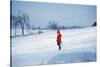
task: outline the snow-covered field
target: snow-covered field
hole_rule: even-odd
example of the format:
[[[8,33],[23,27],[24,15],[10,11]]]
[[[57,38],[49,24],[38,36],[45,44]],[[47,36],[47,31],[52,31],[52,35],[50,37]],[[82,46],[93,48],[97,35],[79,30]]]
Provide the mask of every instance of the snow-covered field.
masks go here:
[[[61,45],[62,49],[60,50],[58,50],[58,47],[56,43],[56,31],[43,30],[42,29],[43,33],[34,35],[27,36],[13,37],[12,38],[11,44],[12,46],[12,64],[13,66],[17,66],[32,65],[47,64],[64,63],[70,63],[81,62],[85,62],[96,61],[96,27],[89,27],[87,28],[78,29],[68,30],[61,30],[62,36],[63,36],[62,40],[62,44]]]

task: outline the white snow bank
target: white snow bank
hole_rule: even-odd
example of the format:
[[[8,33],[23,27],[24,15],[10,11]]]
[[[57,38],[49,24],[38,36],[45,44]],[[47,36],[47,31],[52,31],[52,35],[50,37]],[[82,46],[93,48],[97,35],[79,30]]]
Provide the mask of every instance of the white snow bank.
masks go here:
[[[44,64],[48,64],[50,60],[51,63],[55,63],[58,62],[56,63],[66,63],[69,61],[62,60],[62,62],[59,61],[57,62],[58,59],[57,57],[55,61],[52,62],[52,60],[55,56],[59,56],[60,54],[60,57],[63,57],[62,53],[63,55],[64,53],[64,56],[68,54],[68,53],[72,53],[81,52],[85,53],[86,52],[95,54],[92,56],[95,57],[94,55],[96,54],[96,27],[91,27],[89,28],[78,29],[72,30],[61,30],[62,36],[63,36],[62,41],[62,45],[61,43],[62,48],[59,52],[58,47],[56,43],[56,31],[49,31],[41,34],[29,36],[21,37],[16,37],[12,38],[12,55],[13,65],[31,65]],[[95,59],[97,58],[92,58]]]

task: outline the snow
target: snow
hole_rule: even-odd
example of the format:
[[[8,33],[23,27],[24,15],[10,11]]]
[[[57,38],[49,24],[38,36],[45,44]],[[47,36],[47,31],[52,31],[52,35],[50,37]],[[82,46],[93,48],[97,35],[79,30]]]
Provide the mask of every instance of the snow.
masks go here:
[[[45,30],[41,30],[43,31],[43,33],[34,35],[24,36],[16,37],[12,37],[12,42],[11,40],[12,48],[12,65],[15,66],[19,65],[21,66],[28,65],[32,65],[47,64],[64,63],[68,63],[83,62],[96,61],[96,27],[90,27],[86,28],[79,29],[65,30],[61,30],[62,36],[63,36],[62,40],[62,44],[61,45],[62,49],[60,50],[58,50],[58,47],[56,43],[56,31]]]
[[[22,35],[22,30],[20,29],[16,29],[16,35],[15,34],[15,29],[12,29],[11,32],[11,36],[15,36],[18,35],[16,36],[21,35]],[[33,31],[32,29],[28,30],[29,29],[24,29],[24,33],[25,35],[32,34],[37,34],[39,30],[35,30]]]

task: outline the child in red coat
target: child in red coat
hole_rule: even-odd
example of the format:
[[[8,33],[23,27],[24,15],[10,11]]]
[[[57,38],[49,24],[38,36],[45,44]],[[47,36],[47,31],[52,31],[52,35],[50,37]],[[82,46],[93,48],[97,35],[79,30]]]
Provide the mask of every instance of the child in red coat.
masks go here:
[[[57,34],[57,38],[56,42],[57,40],[57,44],[59,48],[60,51],[61,49],[61,41],[62,35],[58,29]]]

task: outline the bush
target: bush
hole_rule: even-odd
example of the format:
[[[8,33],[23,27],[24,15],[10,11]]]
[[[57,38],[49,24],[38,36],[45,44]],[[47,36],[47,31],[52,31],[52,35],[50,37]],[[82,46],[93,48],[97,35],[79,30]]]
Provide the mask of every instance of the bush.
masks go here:
[[[43,33],[43,32],[39,30],[38,33],[39,34]]]
[[[91,26],[96,26],[97,24],[95,21],[94,24]]]

